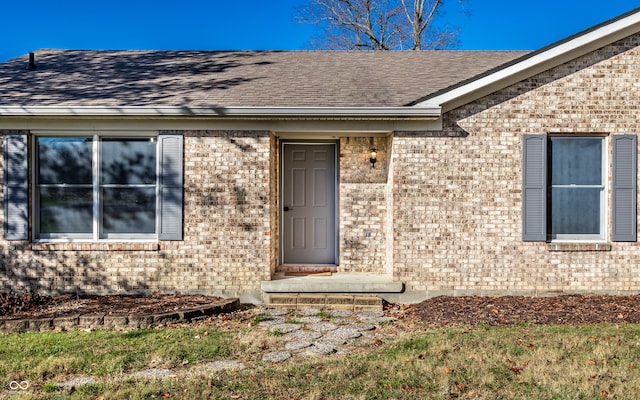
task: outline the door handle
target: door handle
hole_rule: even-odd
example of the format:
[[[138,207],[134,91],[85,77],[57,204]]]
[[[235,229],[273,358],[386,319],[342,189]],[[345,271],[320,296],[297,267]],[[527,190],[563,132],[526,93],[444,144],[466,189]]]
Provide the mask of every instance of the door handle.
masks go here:
[[[293,209],[287,206],[284,206],[283,208],[283,212],[284,211],[286,212],[291,210]]]

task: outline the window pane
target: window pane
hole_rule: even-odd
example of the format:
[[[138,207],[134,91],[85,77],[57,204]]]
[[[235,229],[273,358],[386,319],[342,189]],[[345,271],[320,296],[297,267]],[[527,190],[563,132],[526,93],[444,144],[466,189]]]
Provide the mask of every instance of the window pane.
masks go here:
[[[103,232],[105,235],[117,233],[136,233],[140,234],[149,233],[155,233],[155,221],[156,205],[155,188],[102,188],[103,200],[102,206],[103,218]]]
[[[92,180],[92,139],[83,137],[65,138],[57,138],[39,137],[37,140],[38,164],[38,183],[43,184],[91,184]]]
[[[46,234],[57,233],[92,233],[92,192],[90,188],[40,188],[40,233]]]
[[[110,138],[101,140],[101,184],[154,184],[156,179],[156,144],[154,138],[134,139],[115,139]]]
[[[595,188],[552,188],[549,208],[550,212],[549,225],[549,229],[552,235],[565,234],[600,234],[600,195],[601,189]]]
[[[551,185],[598,185],[602,184],[602,138],[551,138],[549,144],[549,148],[551,176]]]

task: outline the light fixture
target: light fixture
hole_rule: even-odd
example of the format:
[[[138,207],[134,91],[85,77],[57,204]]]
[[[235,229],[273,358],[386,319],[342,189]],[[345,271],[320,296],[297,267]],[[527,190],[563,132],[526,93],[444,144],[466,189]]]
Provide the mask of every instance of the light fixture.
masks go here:
[[[370,161],[372,168],[375,168],[375,164],[377,160],[377,152],[375,148],[372,148],[370,154]]]

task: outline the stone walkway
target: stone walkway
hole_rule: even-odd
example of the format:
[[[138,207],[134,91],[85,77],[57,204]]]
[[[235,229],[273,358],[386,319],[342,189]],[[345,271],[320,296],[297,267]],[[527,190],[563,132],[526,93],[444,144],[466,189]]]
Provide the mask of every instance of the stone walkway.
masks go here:
[[[257,329],[276,340],[279,350],[266,352],[261,358],[262,362],[268,364],[280,363],[290,359],[303,359],[311,357],[320,357],[348,353],[350,347],[358,345],[358,342],[375,335],[378,328],[384,325],[392,324],[397,320],[393,317],[385,316],[383,312],[375,312],[371,311],[355,313],[351,311],[333,310],[322,311],[314,309],[309,309],[293,311],[289,310],[267,309],[258,307],[252,310],[254,325],[251,329]],[[234,360],[218,360],[192,366],[188,369],[182,368],[178,371],[159,368],[151,368],[135,372],[125,376],[133,379],[152,380],[175,378],[192,370],[215,372],[226,370],[239,370],[258,367]],[[98,383],[100,379],[89,376],[79,376],[67,381],[58,383],[58,388],[70,390],[79,386]]]
[[[265,354],[261,360],[268,362],[280,362],[288,359],[295,355],[305,357],[317,355],[327,355],[339,352],[343,346],[362,337],[367,332],[375,330],[377,325],[385,323],[392,323],[394,318],[385,316],[383,312],[362,312],[354,314],[350,311],[333,310],[325,312],[312,309],[306,309],[293,312],[282,310],[263,310],[259,316],[260,321],[258,325],[270,334],[281,338],[284,350]]]

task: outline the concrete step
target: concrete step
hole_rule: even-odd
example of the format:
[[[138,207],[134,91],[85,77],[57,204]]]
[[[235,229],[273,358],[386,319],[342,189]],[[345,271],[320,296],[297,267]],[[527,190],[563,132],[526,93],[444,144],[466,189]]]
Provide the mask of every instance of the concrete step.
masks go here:
[[[329,276],[313,276],[289,277],[281,273],[277,273],[271,281],[261,281],[261,290],[266,293],[323,293],[373,295],[388,293],[400,293],[404,290],[404,286],[402,282],[393,280],[392,276],[386,275],[359,273],[334,273]]]
[[[381,298],[376,296],[348,295],[324,294],[302,294],[290,293],[288,294],[273,294],[269,295],[266,301],[268,306],[283,309],[291,309],[291,310],[312,308],[322,310],[347,310],[356,312],[365,311],[383,311],[383,302]]]

